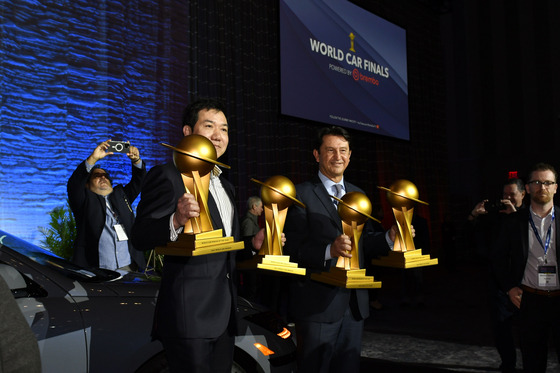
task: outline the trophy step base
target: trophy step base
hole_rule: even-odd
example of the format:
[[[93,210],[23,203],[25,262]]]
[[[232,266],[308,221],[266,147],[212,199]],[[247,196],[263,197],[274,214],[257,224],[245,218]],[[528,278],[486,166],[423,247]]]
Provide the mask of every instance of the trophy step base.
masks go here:
[[[155,252],[160,255],[181,256],[198,256],[240,250],[244,248],[244,242],[234,242],[228,237],[224,237],[223,243],[210,245],[206,245],[202,247],[194,247],[195,245],[184,242],[182,245],[178,245],[177,242],[173,242],[163,247],[156,247]]]
[[[379,281],[374,281],[374,276],[365,276],[365,269],[347,270],[335,267],[328,272],[316,273],[311,273],[311,279],[321,282],[340,287],[349,288],[381,288],[383,282]]]
[[[392,251],[386,256],[382,257],[378,259],[373,259],[372,262],[373,265],[386,267],[401,268],[405,269],[436,265],[438,264],[438,258],[431,259],[429,254],[423,255],[421,249],[417,249],[412,251],[400,252]]]
[[[297,263],[289,262],[290,257],[282,255],[265,255],[257,264],[257,268],[282,272],[293,274],[302,275],[306,275],[306,268],[299,268]]]

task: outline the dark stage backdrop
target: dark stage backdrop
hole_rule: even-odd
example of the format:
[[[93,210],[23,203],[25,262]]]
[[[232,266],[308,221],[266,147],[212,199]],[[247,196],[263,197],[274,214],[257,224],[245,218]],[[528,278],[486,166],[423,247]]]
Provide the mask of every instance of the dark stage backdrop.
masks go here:
[[[239,208],[243,215],[247,197],[259,193],[259,188],[250,178],[263,180],[280,173],[297,183],[316,175],[317,167],[312,155],[312,145],[315,133],[321,124],[280,115],[278,1],[117,0],[113,1],[6,1],[2,2],[2,55],[0,178],[0,228],[35,242],[42,239],[36,227],[48,225],[48,211],[65,203],[67,179],[78,163],[83,161],[100,141],[108,138],[128,140],[139,149],[149,168],[170,159],[170,153],[159,142],[177,143],[180,138],[180,118],[183,107],[192,99],[203,96],[217,97],[225,101],[231,129],[229,149],[221,161],[233,167],[226,175],[237,186]],[[363,132],[354,132],[353,154],[346,178],[364,188],[377,210],[382,208],[387,225],[392,215],[384,195],[376,186],[388,186],[398,178],[407,178],[417,185],[421,199],[430,203],[430,207],[419,207],[416,212],[429,219],[436,251],[440,238],[441,227],[447,208],[447,159],[442,68],[438,13],[421,1],[354,1],[407,30],[411,141],[390,139]],[[115,155],[99,162],[114,174],[116,183],[126,183],[131,171],[127,157]]]

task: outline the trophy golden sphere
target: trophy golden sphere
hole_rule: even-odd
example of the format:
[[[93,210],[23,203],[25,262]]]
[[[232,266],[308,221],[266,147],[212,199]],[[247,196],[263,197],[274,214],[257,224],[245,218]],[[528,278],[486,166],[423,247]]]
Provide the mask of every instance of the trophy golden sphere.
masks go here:
[[[372,210],[372,206],[368,197],[364,194],[360,192],[348,192],[340,199],[345,203],[338,203],[338,211],[339,215],[344,222],[351,224],[351,222],[355,222],[359,225],[365,223]]]
[[[264,187],[261,188],[261,197],[263,202],[267,207],[274,203],[278,205],[278,209],[281,210],[291,206],[296,195],[295,185],[286,177],[279,175],[271,177],[264,182]]]
[[[210,140],[203,136],[199,135],[188,135],[190,136],[185,136],[174,150],[173,157],[174,164],[181,173],[192,177],[192,171],[197,171],[202,176],[206,175],[214,168],[217,157],[216,149]]]
[[[408,180],[401,179],[394,182],[390,187],[390,191],[387,192],[387,196],[389,203],[392,207],[399,208],[410,208],[414,207],[415,201],[417,201],[419,196],[418,190],[414,184]]]

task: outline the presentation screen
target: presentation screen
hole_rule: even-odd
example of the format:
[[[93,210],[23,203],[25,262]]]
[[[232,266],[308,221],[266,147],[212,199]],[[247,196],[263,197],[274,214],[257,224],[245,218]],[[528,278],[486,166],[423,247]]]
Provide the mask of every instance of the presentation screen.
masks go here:
[[[373,14],[346,0],[280,0],[281,110],[282,114],[406,140],[410,139],[409,129],[406,42],[406,33],[404,29]]]

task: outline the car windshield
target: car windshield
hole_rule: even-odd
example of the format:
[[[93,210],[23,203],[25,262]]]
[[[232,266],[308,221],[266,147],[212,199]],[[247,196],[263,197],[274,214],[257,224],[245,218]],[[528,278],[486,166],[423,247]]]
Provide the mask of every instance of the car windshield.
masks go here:
[[[42,249],[32,244],[0,230],[0,249],[8,248],[40,264],[54,269],[68,276],[82,281],[93,282],[102,282],[115,280],[121,276],[118,272],[96,268],[87,268],[81,267],[67,260],[62,258],[47,250]]]

